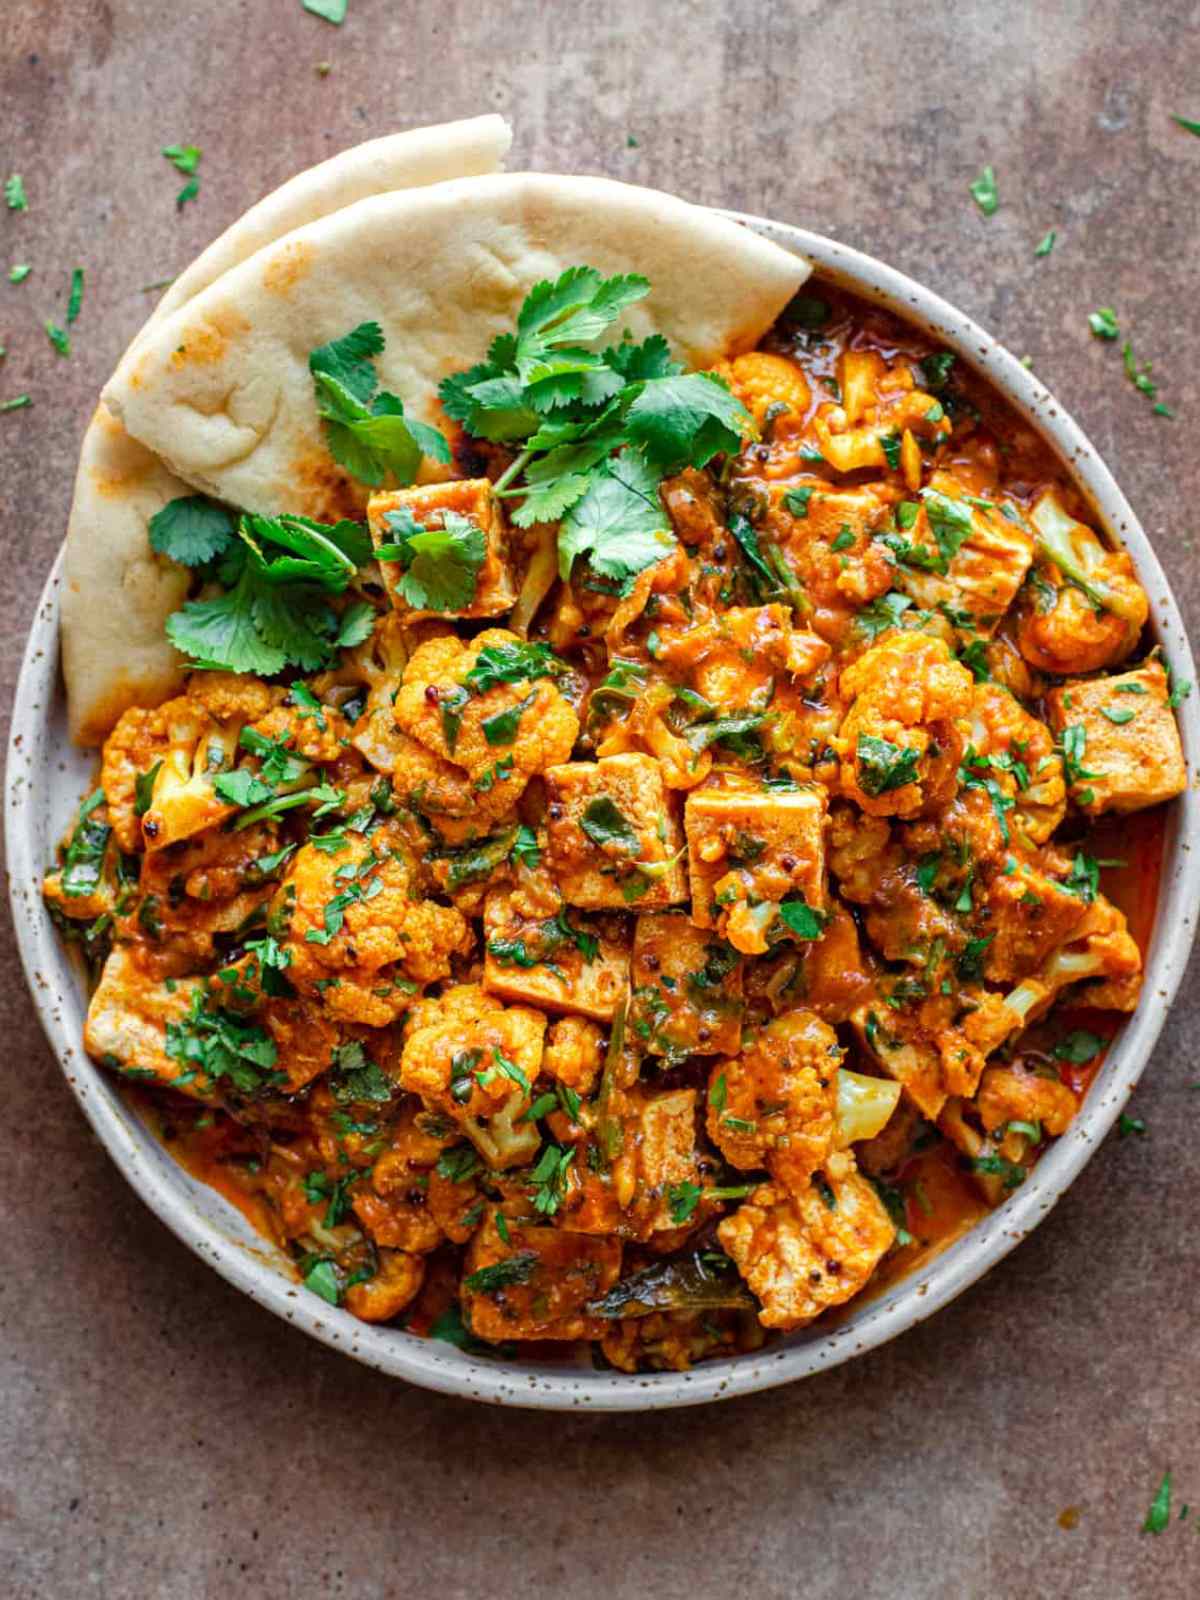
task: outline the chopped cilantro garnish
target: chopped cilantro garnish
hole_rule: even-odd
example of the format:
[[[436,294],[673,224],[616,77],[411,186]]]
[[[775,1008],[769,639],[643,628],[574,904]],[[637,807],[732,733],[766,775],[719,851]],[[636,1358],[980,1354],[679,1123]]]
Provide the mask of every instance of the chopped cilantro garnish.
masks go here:
[[[1105,340],[1114,340],[1119,337],[1120,331],[1115,311],[1112,307],[1103,307],[1089,314],[1088,320],[1089,326],[1094,335]]]
[[[989,217],[995,213],[999,205],[998,191],[994,171],[991,165],[986,165],[980,175],[969,186],[970,192],[982,214]]]
[[[1172,1473],[1166,1471],[1144,1521],[1141,1531],[1157,1535],[1164,1531],[1171,1518]]]
[[[112,830],[108,823],[99,819],[96,814],[105,801],[104,790],[98,787],[82,804],[75,827],[65,850],[60,877],[63,893],[71,897],[89,896],[99,887],[105,855]]]
[[[201,156],[201,150],[194,145],[162,147],[161,154],[172,163],[179,172],[187,177],[188,181],[176,196],[176,206],[179,211],[190,201],[195,199],[199,192],[199,179],[195,176]]]
[[[1104,1049],[1108,1041],[1085,1029],[1076,1029],[1071,1031],[1058,1041],[1053,1048],[1055,1058],[1075,1064],[1083,1064],[1091,1060]]]
[[[28,211],[28,204],[22,176],[14,173],[5,180],[4,187],[4,194],[6,205],[10,211]]]
[[[1147,1125],[1143,1119],[1132,1117],[1123,1112],[1119,1117],[1118,1128],[1118,1135],[1123,1138],[1132,1135],[1145,1136],[1148,1132]]]
[[[347,0],[302,0],[303,9],[333,24],[340,26],[345,19],[347,11]]]
[[[1013,1162],[998,1154],[987,1154],[974,1159],[972,1166],[976,1172],[1001,1178],[1004,1187],[1009,1190],[1018,1187],[1025,1181],[1027,1170],[1024,1166]]]
[[[874,798],[902,787],[917,780],[920,753],[916,748],[897,745],[886,739],[866,734],[859,734],[856,750],[859,771],[858,782],[864,793]]]
[[[84,290],[84,272],[82,268],[76,267],[72,273],[71,282],[66,320],[68,325],[77,320],[81,309]]]
[[[463,679],[465,686],[477,694],[482,694],[494,686],[504,683],[518,683],[544,677],[558,677],[569,670],[547,645],[536,641],[514,641],[484,646],[480,649],[472,666]]]
[[[303,1278],[304,1286],[330,1304],[336,1306],[340,1303],[341,1291],[335,1264],[328,1258],[322,1258],[314,1263]]]
[[[615,845],[628,854],[638,854],[640,843],[637,833],[609,795],[600,795],[588,802],[580,819],[579,826],[586,837],[598,846]]]
[[[801,898],[783,901],[779,907],[779,918],[784,924],[798,939],[807,941],[816,940],[823,936],[828,915],[810,906]]]
[[[795,518],[807,518],[812,497],[815,492],[814,488],[810,486],[800,486],[784,492],[783,501],[786,508]]]
[[[1057,238],[1056,230],[1050,230],[1043,237],[1037,246],[1034,252],[1035,257],[1042,258],[1049,256],[1054,248]]]
[[[537,1252],[525,1250],[468,1274],[463,1280],[463,1287],[470,1292],[492,1295],[505,1288],[523,1285],[529,1281],[538,1263]]]
[[[47,337],[60,357],[70,357],[70,337],[64,329],[50,321],[45,321],[44,326]]]
[[[8,277],[10,282],[14,284],[20,284],[29,276],[32,271],[31,265],[27,264],[15,264],[9,271]]]

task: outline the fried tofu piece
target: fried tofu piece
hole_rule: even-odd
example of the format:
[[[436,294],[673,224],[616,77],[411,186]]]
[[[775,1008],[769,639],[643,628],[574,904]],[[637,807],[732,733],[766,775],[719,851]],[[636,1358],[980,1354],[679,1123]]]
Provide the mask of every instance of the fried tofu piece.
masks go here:
[[[839,1154],[799,1195],[789,1195],[771,1184],[763,1185],[730,1217],[718,1224],[718,1237],[761,1306],[759,1321],[767,1327],[789,1330],[805,1326],[830,1307],[844,1303],[862,1290],[895,1239],[895,1228],[873,1186],[855,1171],[852,1158]]]
[[[474,1236],[465,1257],[461,1296],[464,1320],[476,1337],[496,1342],[525,1339],[575,1340],[601,1337],[607,1326],[604,1319],[586,1314],[583,1307],[615,1285],[620,1273],[622,1242],[617,1238],[591,1236],[506,1218],[502,1237],[492,1210]]]
[[[984,972],[989,982],[1002,984],[1017,980],[1036,970],[1071,934],[1087,913],[1088,903],[1027,861],[1020,861],[1011,873],[997,873],[985,890],[986,925],[992,940],[985,951]]]
[[[716,928],[734,947],[747,954],[761,954],[768,948],[770,932],[779,933],[779,904],[799,898],[815,910],[823,907],[826,899],[825,841],[826,809],[824,790],[812,787],[777,792],[707,789],[690,793],[685,804],[685,821],[693,921],[701,928]]]
[[[541,1139],[534,1121],[521,1119],[532,1099],[532,1086],[541,1069],[546,1018],[541,1012],[519,1007],[506,1008],[476,985],[460,985],[444,992],[437,1001],[425,1001],[415,1008],[414,1024],[402,1049],[400,1076],[402,1088],[421,1097],[427,1110],[456,1122],[490,1166],[501,1170],[530,1161]]]
[[[412,608],[398,590],[405,569],[397,562],[380,562],[383,579],[394,608],[411,621],[435,615],[474,618],[494,617],[509,611],[515,602],[516,594],[508,548],[508,537],[502,507],[492,494],[490,480],[481,478],[424,485],[373,495],[368,502],[368,524],[375,548],[397,542],[398,532],[385,518],[406,508],[422,529],[442,529],[446,512],[463,517],[485,533],[484,559],[477,573],[472,601],[464,609],[451,612],[434,612]]]
[[[561,1225],[565,1230],[591,1234],[618,1234],[626,1238],[646,1239],[655,1233],[669,1231],[680,1225],[672,1213],[672,1197],[680,1185],[699,1184],[701,1176],[696,1147],[697,1090],[682,1089],[652,1094],[638,1088],[625,1096],[621,1107],[619,1148],[606,1175],[596,1174],[586,1162],[578,1171],[570,1199],[561,1216]]]
[[[694,1053],[731,1055],[739,1049],[743,1010],[743,963],[736,951],[723,940],[695,926],[686,912],[664,912],[639,915],[634,938],[632,965],[633,1001],[631,1025],[647,1054],[676,1056]]]
[[[170,1057],[166,1049],[168,1025],[183,1023],[190,1011],[196,982],[158,983],[141,972],[126,947],[117,946],[107,959],[98,985],[90,1000],[84,1032],[84,1046],[91,1057],[132,1080],[175,1089],[198,1100],[212,1100],[215,1091],[211,1078],[187,1062]]]
[[[710,1077],[707,1105],[707,1133],[731,1164],[742,1170],[769,1169],[774,1180],[795,1194],[807,1188],[812,1174],[828,1160],[837,1138],[838,1076],[843,1052],[832,1029],[811,1012],[801,1010],[785,1014],[768,1025],[744,1052],[715,1064]]]
[[[1136,669],[1118,676],[1065,683],[1046,697],[1052,723],[1066,755],[1072,799],[1087,815],[1096,816],[1109,811],[1129,813],[1169,800],[1187,788],[1187,773],[1175,718],[1170,706],[1167,676],[1159,661],[1151,661]]]
[[[590,762],[572,762],[550,767],[545,774],[547,797],[547,867],[556,880],[567,904],[586,909],[656,908],[682,902],[688,897],[687,878],[678,858],[684,845],[657,759],[639,753],[625,753]]]
[[[483,988],[504,1000],[537,1006],[556,1012],[575,1012],[599,1022],[610,1022],[628,981],[629,959],[624,939],[560,908],[556,916],[539,918],[521,914],[519,893],[497,890],[488,895],[484,908],[485,958]]]

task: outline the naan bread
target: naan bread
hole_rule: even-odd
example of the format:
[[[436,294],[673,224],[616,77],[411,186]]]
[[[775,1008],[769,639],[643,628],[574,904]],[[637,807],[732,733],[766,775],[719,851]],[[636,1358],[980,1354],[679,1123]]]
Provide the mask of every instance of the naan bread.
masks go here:
[[[188,588],[188,573],[151,551],[146,530],[150,516],[188,489],[150,450],[130,437],[102,403],[85,433],[68,527],[62,601],[63,661],[72,738],[83,745],[99,744],[128,705],[156,703],[172,693],[184,675],[182,662],[163,632],[166,617],[181,604]],[[493,171],[502,164],[512,138],[504,119],[491,115],[435,127],[414,129],[364,143],[296,176],[245,214],[200,255],[169,287],[131,348],[230,270],[287,234],[375,194]]]
[[[368,320],[380,323],[388,344],[376,363],[383,387],[402,398],[409,416],[438,421],[437,387],[443,376],[481,359],[492,337],[510,326],[531,285],[582,262],[608,274],[640,271],[651,281],[651,293],[621,320],[637,337],[660,331],[690,367],[754,346],[809,273],[809,264],[747,228],[669,195],[598,178],[501,173],[364,199],[263,249],[147,333],[122,362],[103,397],[131,434],[160,456],[181,479],[210,494],[257,513],[297,512],[325,520],[362,513],[368,491],[336,465],[325,446],[308,366],[309,351]]]

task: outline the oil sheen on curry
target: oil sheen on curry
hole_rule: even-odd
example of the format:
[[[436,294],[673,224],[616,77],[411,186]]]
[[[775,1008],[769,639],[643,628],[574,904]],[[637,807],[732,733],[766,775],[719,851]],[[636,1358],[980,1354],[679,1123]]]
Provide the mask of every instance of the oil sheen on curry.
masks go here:
[[[54,915],[91,964],[88,1052],[125,1079],[179,1159],[289,1253],[307,1289],[359,1316],[490,1353],[584,1349],[622,1371],[674,1368],[759,1347],[908,1270],[1006,1198],[1072,1121],[1109,1037],[1138,1003],[1161,844],[1161,807],[1186,786],[1168,666],[1146,640],[1147,598],[1126,555],[1105,546],[1045,445],[971,371],[909,327],[818,282],[796,298],[760,347],[705,375],[683,373],[660,338],[596,348],[595,331],[638,283],[589,275],[558,295],[559,322],[531,315],[442,386],[446,428],[408,467],[355,457],[351,398],[372,354],[361,328],[313,355],[317,395],[335,458],[371,486],[366,526],[249,518],[194,496],[166,508],[155,546],[195,567],[193,597],[167,629],[196,665],[176,699],[125,713],[104,746],[100,780],[44,889]],[[596,317],[583,350],[554,339],[590,297]],[[252,569],[259,597],[244,615],[232,604]]]

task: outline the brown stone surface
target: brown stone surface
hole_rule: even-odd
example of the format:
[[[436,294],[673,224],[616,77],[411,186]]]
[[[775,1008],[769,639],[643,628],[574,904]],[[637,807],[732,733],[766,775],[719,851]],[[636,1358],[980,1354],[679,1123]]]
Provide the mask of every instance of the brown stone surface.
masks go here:
[[[1178,1499],[1200,1499],[1194,1336],[1197,1276],[1195,1003],[1180,1001],[1134,1102],[1150,1136],[1110,1140],[1037,1235],[952,1307],[882,1351],[792,1388],[689,1414],[601,1419],[489,1411],[405,1388],[330,1353],[241,1299],[149,1216],[91,1137],[39,1035],[5,926],[0,987],[5,1155],[0,1165],[0,1591],[19,1600],[298,1594],[462,1598],[530,1592],[677,1600],[728,1594],[940,1600],[1022,1594],[1100,1600],[1200,1594],[1198,1517],[1154,1539],[1137,1531],[1163,1469],[1174,1468]],[[1198,474],[1200,143],[1170,124],[1172,111],[1200,118],[1195,4],[1057,0],[1053,3],[781,1],[352,0],[340,31],[301,10],[299,0],[10,0],[0,20],[0,169],[24,173],[30,212],[0,215],[0,265],[34,263],[24,286],[0,282],[0,398],[28,389],[36,407],[0,418],[0,522],[7,559],[0,596],[0,669],[7,706],[30,612],[64,525],[78,440],[101,381],[152,302],[139,286],[174,273],[246,205],[300,166],[389,128],[499,108],[517,124],[516,159],[540,168],[597,171],[804,223],[889,258],[971,312],[1035,365],[1109,458],[1194,616],[1200,590],[1192,543]],[[1119,351],[1088,335],[1086,312],[1114,304],[1179,417],[1162,421],[1121,376]],[[63,317],[70,268],[88,268],[87,296],[69,362],[53,355],[39,324]],[[200,199],[176,215],[177,176],[157,152],[176,140],[203,146]],[[1003,206],[985,221],[965,189],[985,160],[995,164]],[[1051,226],[1060,240],[1048,261],[1032,250]],[[1073,1532],[1057,1525],[1067,1506],[1083,1508]]]

